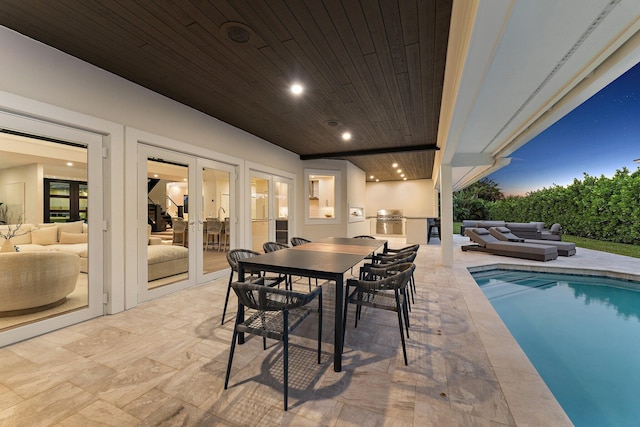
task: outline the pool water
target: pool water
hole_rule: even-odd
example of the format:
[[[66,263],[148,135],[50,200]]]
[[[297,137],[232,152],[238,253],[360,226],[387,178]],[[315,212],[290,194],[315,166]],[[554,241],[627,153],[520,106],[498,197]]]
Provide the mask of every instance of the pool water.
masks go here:
[[[599,277],[504,270],[491,270],[471,274],[477,282],[567,414],[576,426],[640,426],[640,282],[636,282]]]

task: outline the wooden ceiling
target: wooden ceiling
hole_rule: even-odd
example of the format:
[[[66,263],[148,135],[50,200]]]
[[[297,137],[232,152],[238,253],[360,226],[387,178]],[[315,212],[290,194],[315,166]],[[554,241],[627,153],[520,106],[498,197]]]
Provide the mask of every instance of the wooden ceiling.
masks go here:
[[[244,130],[306,158],[345,158],[382,182],[401,178],[390,164],[397,161],[408,179],[431,179],[437,137],[452,0],[170,0],[55,0],[2,0],[0,7],[0,24]],[[293,82],[301,82],[306,91],[297,98],[288,89]],[[339,136],[348,130],[354,137],[346,143]]]

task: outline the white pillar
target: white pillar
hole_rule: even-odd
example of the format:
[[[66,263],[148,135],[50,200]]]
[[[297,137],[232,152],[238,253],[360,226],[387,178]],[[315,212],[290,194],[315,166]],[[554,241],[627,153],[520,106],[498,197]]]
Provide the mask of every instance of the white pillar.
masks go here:
[[[440,168],[440,198],[441,210],[440,214],[441,222],[440,227],[441,253],[442,264],[448,267],[453,265],[453,205],[452,169],[451,165],[446,164],[442,164]]]

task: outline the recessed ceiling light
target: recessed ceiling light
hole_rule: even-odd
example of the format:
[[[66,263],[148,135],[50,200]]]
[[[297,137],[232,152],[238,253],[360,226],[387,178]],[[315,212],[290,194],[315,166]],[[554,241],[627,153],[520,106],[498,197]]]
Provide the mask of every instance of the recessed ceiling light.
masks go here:
[[[298,83],[296,83],[292,85],[290,89],[293,94],[295,95],[299,95],[303,93],[304,89],[302,85]]]
[[[371,174],[370,179],[374,179],[374,175],[372,175]]]
[[[405,181],[408,179],[406,177],[402,179]]]
[[[379,182],[379,179],[374,180],[377,182]]]
[[[73,163],[71,162],[67,162],[66,165],[69,166],[73,166]]]
[[[153,174],[154,178],[158,178],[158,174],[154,174],[154,176]]]
[[[350,132],[344,132],[342,135],[342,139],[346,141],[350,140],[352,135],[351,134]]]
[[[393,163],[392,166],[393,168],[397,168],[398,167],[398,163]]]
[[[184,178],[183,181],[186,181],[184,182],[188,181],[188,178]]]
[[[398,169],[397,172],[400,173],[402,172],[402,169]]]
[[[402,174],[399,176],[404,177],[405,177],[405,174]]]

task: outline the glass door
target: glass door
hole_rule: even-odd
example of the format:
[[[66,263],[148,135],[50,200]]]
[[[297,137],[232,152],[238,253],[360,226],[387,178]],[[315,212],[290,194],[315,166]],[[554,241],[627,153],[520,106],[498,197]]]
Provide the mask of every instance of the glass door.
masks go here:
[[[263,252],[263,243],[270,241],[275,241],[289,245],[289,204],[291,187],[291,180],[282,177],[251,171],[251,231],[252,249],[259,252]]]
[[[9,237],[16,255],[2,267],[15,270],[1,284],[13,298],[3,298],[0,302],[0,347],[102,315],[104,310],[103,209],[102,136],[13,114],[0,112],[0,217],[0,244]],[[45,206],[50,200],[58,213],[53,215],[45,215]],[[48,183],[59,180],[60,175],[68,179],[61,185],[46,189]],[[87,212],[89,205],[92,212],[91,222],[79,211]],[[27,304],[36,297],[39,307]],[[78,181],[83,183],[82,191],[77,185]]]
[[[270,202],[270,177],[253,172],[251,178],[251,230],[252,250],[259,252],[263,252],[263,243],[274,240],[275,229],[271,230],[270,219],[271,215]]]
[[[138,269],[139,285],[139,302],[192,286],[196,284],[196,260],[197,250],[201,237],[197,236],[196,220],[199,216],[198,197],[189,197],[198,194],[195,188],[195,159],[190,156],[139,144],[139,151],[139,198],[139,266],[145,266]]]
[[[274,201],[275,207],[274,211],[275,221],[275,239],[278,243],[289,244],[289,195],[290,187],[289,180],[277,177],[274,177]]]
[[[235,201],[235,170],[233,166],[204,159],[198,159],[198,167],[200,188],[196,194],[202,194],[200,207],[198,209],[198,228],[197,237],[202,240],[198,245],[198,283],[216,278],[216,273],[229,267],[226,257],[226,253],[235,246],[236,235],[235,230],[236,224]]]

